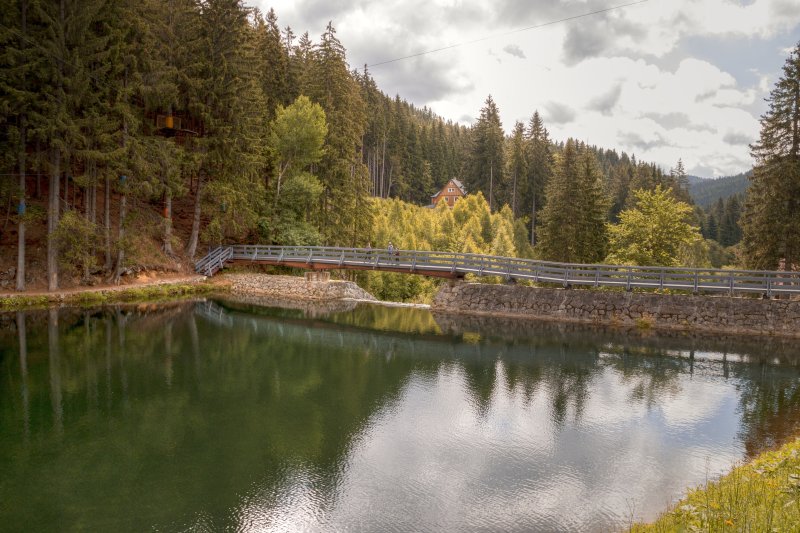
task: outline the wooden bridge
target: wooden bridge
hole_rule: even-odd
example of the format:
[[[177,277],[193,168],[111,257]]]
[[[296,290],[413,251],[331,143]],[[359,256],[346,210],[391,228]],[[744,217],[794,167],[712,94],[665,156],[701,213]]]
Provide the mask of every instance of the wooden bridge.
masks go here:
[[[271,246],[254,245],[231,245],[215,247],[195,265],[196,272],[211,277],[228,263],[253,263],[316,270],[344,269],[349,270],[370,270],[449,278],[462,278],[469,273],[478,276],[498,276],[508,280],[556,284],[565,286],[617,287],[630,291],[635,288],[688,291],[693,293],[712,292],[733,294],[755,293],[769,297],[779,294],[800,294],[800,272],[703,269],[672,267],[653,267],[559,263],[526,259],[437,251],[395,250],[390,254],[387,250],[364,248]]]

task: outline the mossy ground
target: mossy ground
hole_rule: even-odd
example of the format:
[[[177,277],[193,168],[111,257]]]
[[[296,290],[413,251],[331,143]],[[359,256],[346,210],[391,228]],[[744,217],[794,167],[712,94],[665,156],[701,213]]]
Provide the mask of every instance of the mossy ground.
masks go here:
[[[94,306],[118,303],[145,302],[208,294],[208,293],[223,291],[227,288],[223,285],[212,283],[165,283],[157,285],[137,286],[121,289],[97,291],[76,292],[63,294],[57,293],[50,295],[14,295],[0,298],[0,311],[12,311],[26,309],[46,307],[53,304],[60,304],[84,306]]]
[[[705,486],[692,490],[685,498],[651,524],[637,524],[632,527],[632,532],[726,532],[730,531],[749,532],[800,532],[800,438],[774,451],[764,453],[752,462],[738,467],[718,481],[710,482]]]

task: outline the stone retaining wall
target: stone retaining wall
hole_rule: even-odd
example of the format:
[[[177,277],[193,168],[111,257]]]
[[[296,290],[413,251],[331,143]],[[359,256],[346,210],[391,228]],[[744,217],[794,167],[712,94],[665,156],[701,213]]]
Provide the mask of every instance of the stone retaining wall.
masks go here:
[[[800,338],[800,300],[770,300],[704,296],[668,295],[587,290],[544,289],[513,285],[495,285],[468,283],[457,283],[443,286],[435,297],[431,309],[437,312],[479,315],[510,316],[644,328],[709,331],[719,333],[735,333],[784,336]]]
[[[301,277],[260,274],[225,274],[224,279],[230,283],[231,292],[240,294],[266,296],[274,298],[296,300],[320,300],[325,301],[346,299],[375,301],[375,298],[352,282],[344,281],[308,281]]]

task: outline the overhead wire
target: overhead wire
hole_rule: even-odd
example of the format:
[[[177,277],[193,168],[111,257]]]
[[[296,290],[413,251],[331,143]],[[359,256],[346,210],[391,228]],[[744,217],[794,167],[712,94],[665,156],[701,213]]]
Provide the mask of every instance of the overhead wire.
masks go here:
[[[479,38],[438,48],[428,50],[404,56],[386,60],[366,65],[371,68],[413,58],[435,53],[485,41],[524,32],[542,28],[562,23],[622,9],[649,2],[651,0],[639,0],[631,2],[572,16],[567,17],[505,32]]]

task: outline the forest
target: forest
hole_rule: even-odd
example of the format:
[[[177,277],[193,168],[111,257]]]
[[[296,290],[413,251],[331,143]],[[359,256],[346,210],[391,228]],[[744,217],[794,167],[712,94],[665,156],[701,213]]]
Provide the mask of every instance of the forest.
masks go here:
[[[627,264],[776,267],[797,264],[800,251],[800,175],[798,159],[798,105],[790,93],[800,80],[798,48],[791,53],[762,120],[762,137],[752,148],[756,166],[747,197],[731,196],[708,207],[695,206],[682,160],[668,171],[630,155],[572,139],[553,141],[539,112],[505,132],[497,104],[490,95],[469,128],[381,91],[367,68],[351,68],[332,22],[318,39],[280,27],[275,11],[264,14],[238,0],[84,0],[0,0],[0,197],[2,273],[13,272],[17,289],[119,281],[122,277],[143,269],[185,270],[212,245],[229,242],[298,245],[384,246],[390,238],[403,247],[470,251],[578,262],[612,261]],[[425,208],[434,192],[453,177],[463,180],[470,195],[452,210]],[[422,289],[399,287],[428,283],[375,275],[363,281],[369,286],[398,287],[377,292],[411,298]]]

